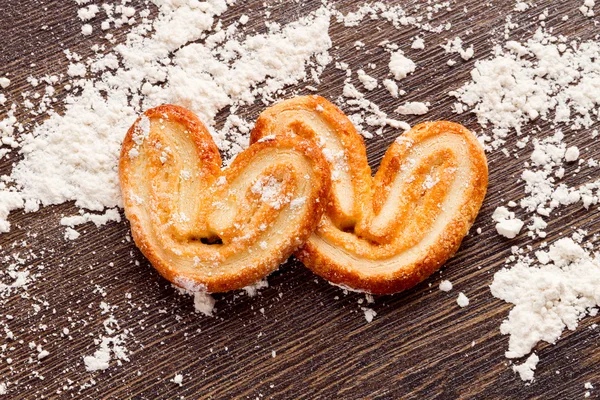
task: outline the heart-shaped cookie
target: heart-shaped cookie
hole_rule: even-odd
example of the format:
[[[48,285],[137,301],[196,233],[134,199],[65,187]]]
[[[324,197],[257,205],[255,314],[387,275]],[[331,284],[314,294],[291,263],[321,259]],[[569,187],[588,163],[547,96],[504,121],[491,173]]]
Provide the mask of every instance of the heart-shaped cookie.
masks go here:
[[[448,122],[431,122],[420,124],[398,138],[387,151],[376,174],[372,178],[363,141],[351,122],[336,106],[317,95],[290,99],[269,108],[261,114],[251,135],[251,142],[255,143],[265,136],[287,137],[302,136],[315,142],[322,150],[330,166],[332,182],[326,211],[317,229],[295,254],[312,270],[332,283],[349,289],[377,294],[387,294],[405,290],[419,283],[441,267],[458,249],[462,240],[475,220],[486,193],[488,178],[487,162],[482,146],[474,135],[461,125]]]
[[[260,140],[238,155],[229,167],[222,171],[219,151],[206,128],[192,112],[170,104],[147,110],[129,130],[123,143],[120,159],[119,174],[125,213],[131,224],[132,234],[136,244],[162,276],[181,287],[194,291],[222,292],[241,288],[260,280],[274,270],[308,239],[323,214],[323,203],[319,200],[328,198],[330,175],[327,162],[313,142],[299,137],[285,136]]]

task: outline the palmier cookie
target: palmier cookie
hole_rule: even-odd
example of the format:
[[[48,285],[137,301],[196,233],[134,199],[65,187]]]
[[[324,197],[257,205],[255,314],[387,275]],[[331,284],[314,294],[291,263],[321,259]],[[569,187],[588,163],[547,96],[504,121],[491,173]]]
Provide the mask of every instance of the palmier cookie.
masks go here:
[[[317,95],[287,100],[267,109],[261,114],[251,135],[251,142],[256,142],[267,136],[285,137],[302,136],[315,142],[322,150],[329,164],[332,182],[326,211],[317,229],[295,254],[306,266],[332,283],[349,289],[377,294],[390,294],[410,288],[428,277],[454,255],[475,219],[485,196],[488,180],[487,162],[482,146],[472,133],[459,124],[444,121],[419,124],[398,138],[387,151],[376,174],[372,178],[363,141],[351,122],[336,106]]]
[[[274,270],[308,239],[322,217],[324,205],[320,200],[328,198],[330,178],[327,161],[314,143],[300,137],[286,136],[266,138],[255,143],[236,157],[229,167],[221,171],[222,161],[217,147],[207,129],[192,112],[174,105],[164,105],[146,111],[127,132],[120,156],[119,174],[125,213],[131,224],[132,235],[138,247],[162,276],[179,286],[196,291],[221,292],[242,288],[263,278]]]

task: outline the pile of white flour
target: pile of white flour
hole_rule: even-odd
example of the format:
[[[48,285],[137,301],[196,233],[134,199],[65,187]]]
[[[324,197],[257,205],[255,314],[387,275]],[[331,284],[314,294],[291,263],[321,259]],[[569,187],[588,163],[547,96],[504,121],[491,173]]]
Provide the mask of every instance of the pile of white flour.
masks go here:
[[[524,189],[519,202],[511,201],[496,209],[493,217],[499,234],[508,238],[515,238],[524,226],[530,239],[546,238],[545,230],[559,210],[575,205],[591,211],[598,204],[600,180],[571,186],[569,177],[587,171],[597,171],[598,161],[580,154],[579,148],[566,144],[563,129],[596,137],[599,133],[591,127],[598,122],[598,107],[600,103],[600,44],[594,41],[578,42],[562,36],[553,36],[541,28],[525,43],[510,41],[496,48],[494,56],[477,62],[471,74],[473,80],[451,94],[459,100],[454,106],[456,113],[470,111],[476,114],[480,123],[490,133],[481,137],[491,152],[499,148],[507,157],[525,148],[532,149],[516,184]],[[507,267],[496,273],[491,289],[493,295],[515,305],[501,327],[501,333],[510,335],[507,358],[518,358],[528,355],[540,341],[556,343],[565,328],[575,330],[583,317],[596,314],[600,305],[600,261],[593,253],[593,244],[584,240],[588,232],[578,230],[573,236],[532,246],[513,246]],[[514,367],[523,379],[532,380],[538,357],[533,355],[522,366]],[[523,131],[539,120],[554,122],[550,136],[534,128],[528,136]],[[511,134],[518,137],[516,149],[507,148],[504,143]],[[575,170],[569,174],[565,172],[568,167]]]

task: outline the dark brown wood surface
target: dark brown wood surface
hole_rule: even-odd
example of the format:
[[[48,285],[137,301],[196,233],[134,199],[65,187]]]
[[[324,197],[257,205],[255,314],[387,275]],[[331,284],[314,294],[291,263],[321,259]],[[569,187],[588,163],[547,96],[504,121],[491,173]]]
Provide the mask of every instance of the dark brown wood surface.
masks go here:
[[[269,278],[269,287],[254,299],[236,292],[219,295],[214,319],[194,313],[191,299],[177,294],[170,284],[158,276],[127,238],[128,222],[112,223],[99,229],[92,224],[77,227],[82,236],[77,241],[65,241],[59,219],[78,210],[71,204],[45,208],[36,214],[12,213],[12,232],[0,236],[3,256],[31,250],[40,257],[27,262],[40,273],[25,299],[17,292],[0,311],[0,319],[13,315],[9,324],[17,340],[0,339],[13,363],[0,358],[0,383],[10,381],[8,398],[198,398],[349,399],[510,398],[583,399],[585,381],[600,386],[598,330],[590,328],[600,317],[586,317],[575,332],[566,332],[556,346],[542,343],[536,348],[541,360],[532,385],[523,384],[504,357],[509,340],[498,331],[511,306],[491,296],[489,288],[494,273],[502,267],[512,245],[530,243],[524,234],[511,242],[496,235],[490,213],[505,201],[519,199],[524,193],[517,179],[531,147],[526,148],[514,159],[497,152],[490,154],[490,190],[478,220],[456,256],[440,272],[412,290],[392,296],[378,297],[372,308],[378,313],[371,324],[366,322],[358,301],[365,296],[341,292],[291,259]],[[506,17],[514,7],[514,1],[502,0],[487,1],[467,0],[451,2],[451,9],[435,14],[432,25],[452,23],[452,31],[439,34],[425,33],[409,26],[397,29],[384,20],[370,21],[350,29],[332,21],[330,31],[335,47],[330,52],[356,69],[370,62],[378,65],[373,75],[382,80],[387,74],[388,54],[377,44],[386,39],[399,44],[420,68],[400,84],[409,94],[393,102],[382,87],[367,95],[389,113],[405,100],[429,101],[432,105],[426,119],[451,119],[479,132],[483,130],[471,114],[454,115],[450,109],[453,99],[446,94],[468,81],[475,61],[489,56],[495,43],[500,42]],[[89,57],[95,38],[80,35],[81,23],[76,17],[77,5],[71,0],[0,0],[0,75],[10,75],[9,101],[19,101],[22,90],[29,90],[26,77],[66,71],[65,48]],[[538,15],[548,7],[548,27],[573,38],[592,39],[600,30],[577,10],[584,0],[564,1],[539,0],[527,13],[513,13],[513,20],[519,24],[512,37],[527,38],[539,27]],[[100,372],[86,373],[82,357],[97,350],[93,340],[104,333],[100,301],[117,307],[113,312],[121,327],[132,331],[125,344],[131,352],[129,361]],[[549,241],[583,227],[591,234],[599,232],[598,212],[577,206],[564,209],[549,225]],[[264,0],[240,1],[223,16],[226,23],[248,13],[252,29],[263,30]],[[319,7],[319,0],[299,2],[269,2],[273,19],[284,23]],[[448,69],[446,60],[459,57],[447,55],[439,45],[458,35],[475,47],[475,58]],[[322,76],[319,94],[335,100],[342,93],[344,74],[330,65]],[[399,132],[391,130],[367,142],[371,166],[376,168],[383,154]],[[579,145],[585,157],[599,158],[600,146],[586,131],[567,133],[567,143]],[[598,170],[577,174],[570,182],[581,183],[597,179]],[[39,362],[28,343],[41,344],[51,355]],[[423,34],[426,50],[411,50],[409,44],[414,34]],[[415,11],[418,1],[398,1],[413,15],[425,15],[424,6]],[[451,280],[456,288],[448,294],[436,289],[442,278]],[[470,298],[470,306],[460,309],[455,300],[461,290]],[[241,111],[249,119],[255,118],[262,108],[258,104]],[[8,173],[15,156],[0,165],[1,174]],[[177,372],[184,376],[181,388],[170,381]],[[341,10],[352,10],[354,1],[338,2]],[[356,51],[353,44],[357,39],[367,43],[364,50]],[[47,301],[38,313],[30,305]],[[541,130],[551,132],[548,124],[540,123]],[[304,83],[293,89],[305,94]],[[66,326],[70,330],[69,339],[61,333]],[[423,117],[408,117],[412,125]],[[20,114],[21,120],[33,120],[31,116]],[[0,118],[6,115],[6,107],[0,109]],[[141,9],[143,1],[131,3]]]

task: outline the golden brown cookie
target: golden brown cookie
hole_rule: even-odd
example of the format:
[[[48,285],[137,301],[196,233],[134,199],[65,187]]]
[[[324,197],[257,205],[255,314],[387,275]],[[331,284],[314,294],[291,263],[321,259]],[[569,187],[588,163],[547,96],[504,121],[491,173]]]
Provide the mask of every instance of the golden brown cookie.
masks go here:
[[[444,121],[419,124],[398,138],[387,151],[376,174],[372,178],[363,141],[351,122],[337,107],[321,97],[307,96],[290,99],[267,109],[261,114],[251,135],[251,142],[254,143],[267,136],[282,138],[300,136],[311,140],[320,147],[329,165],[331,173],[331,188],[325,213],[317,229],[295,255],[316,273],[333,283],[354,290],[378,294],[390,294],[407,289],[424,280],[443,265],[456,252],[476,217],[486,193],[488,178],[487,162],[482,146],[474,135],[461,125]]]
[[[206,128],[194,114],[182,107],[165,105],[146,111],[129,130],[123,143],[120,159],[119,174],[125,213],[131,224],[131,230],[136,244],[162,276],[181,287],[195,291],[222,292],[242,288],[263,278],[274,270],[308,239],[323,214],[323,203],[319,200],[328,198],[330,175],[326,160],[313,142],[294,136],[264,138],[237,156],[228,168],[221,170],[221,160],[218,149]]]

